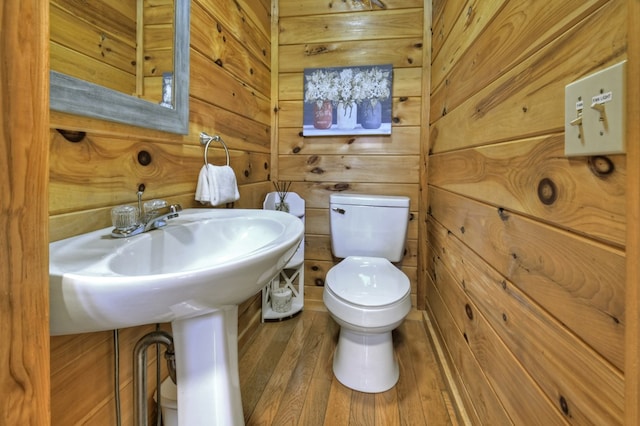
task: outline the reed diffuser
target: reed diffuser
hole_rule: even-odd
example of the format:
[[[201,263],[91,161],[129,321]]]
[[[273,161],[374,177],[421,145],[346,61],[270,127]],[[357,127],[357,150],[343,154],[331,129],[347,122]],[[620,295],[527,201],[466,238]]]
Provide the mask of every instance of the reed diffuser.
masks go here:
[[[276,202],[275,206],[275,210],[289,212],[289,204],[285,202],[286,197],[289,191],[291,185],[291,181],[286,181],[282,182],[272,181],[278,195],[280,202]]]

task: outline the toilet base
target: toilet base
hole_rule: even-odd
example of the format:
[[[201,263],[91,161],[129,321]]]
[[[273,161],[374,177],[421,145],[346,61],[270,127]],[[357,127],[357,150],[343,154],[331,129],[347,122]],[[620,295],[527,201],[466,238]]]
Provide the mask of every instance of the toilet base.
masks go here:
[[[372,334],[364,334],[341,327],[338,343],[334,354],[333,369],[336,378],[344,385],[354,390],[369,393],[379,393],[390,389],[397,383],[399,376],[399,367],[394,352],[391,331]]]

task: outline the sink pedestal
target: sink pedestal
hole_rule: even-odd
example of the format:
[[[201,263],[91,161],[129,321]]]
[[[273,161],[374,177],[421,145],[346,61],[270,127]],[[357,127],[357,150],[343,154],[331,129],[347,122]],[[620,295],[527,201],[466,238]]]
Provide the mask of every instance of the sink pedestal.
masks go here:
[[[244,420],[239,381],[237,345],[237,318],[238,306],[224,306],[209,314],[173,321],[172,326],[176,360],[178,403],[178,419],[180,425],[198,426],[233,425],[244,425]]]

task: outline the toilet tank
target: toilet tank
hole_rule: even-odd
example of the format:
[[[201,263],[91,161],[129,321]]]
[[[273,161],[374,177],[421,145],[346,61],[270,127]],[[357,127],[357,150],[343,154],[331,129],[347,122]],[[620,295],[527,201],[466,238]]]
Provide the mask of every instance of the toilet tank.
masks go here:
[[[409,217],[409,198],[401,196],[362,195],[356,194],[330,194],[330,220],[332,251],[336,257],[343,258],[350,256],[365,256],[385,258],[392,262],[398,262],[403,256]]]

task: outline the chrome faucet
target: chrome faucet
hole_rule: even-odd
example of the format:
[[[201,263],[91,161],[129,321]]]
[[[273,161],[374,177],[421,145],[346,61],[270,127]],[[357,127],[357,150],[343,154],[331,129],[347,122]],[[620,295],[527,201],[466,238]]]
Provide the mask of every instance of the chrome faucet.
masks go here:
[[[155,209],[155,208],[145,213],[141,222],[144,226],[143,232],[145,232],[165,226],[167,224],[166,220],[178,217],[179,216],[178,212],[182,210],[181,204],[171,204],[173,205],[168,205]]]
[[[160,228],[166,225],[168,220],[179,216],[178,212],[182,210],[181,204],[175,204],[167,205],[166,201],[162,200],[153,200],[148,202],[144,203],[144,214],[140,215],[140,209],[130,206],[120,206],[112,209],[112,219],[114,228],[110,234],[116,238],[122,238],[129,237]]]

